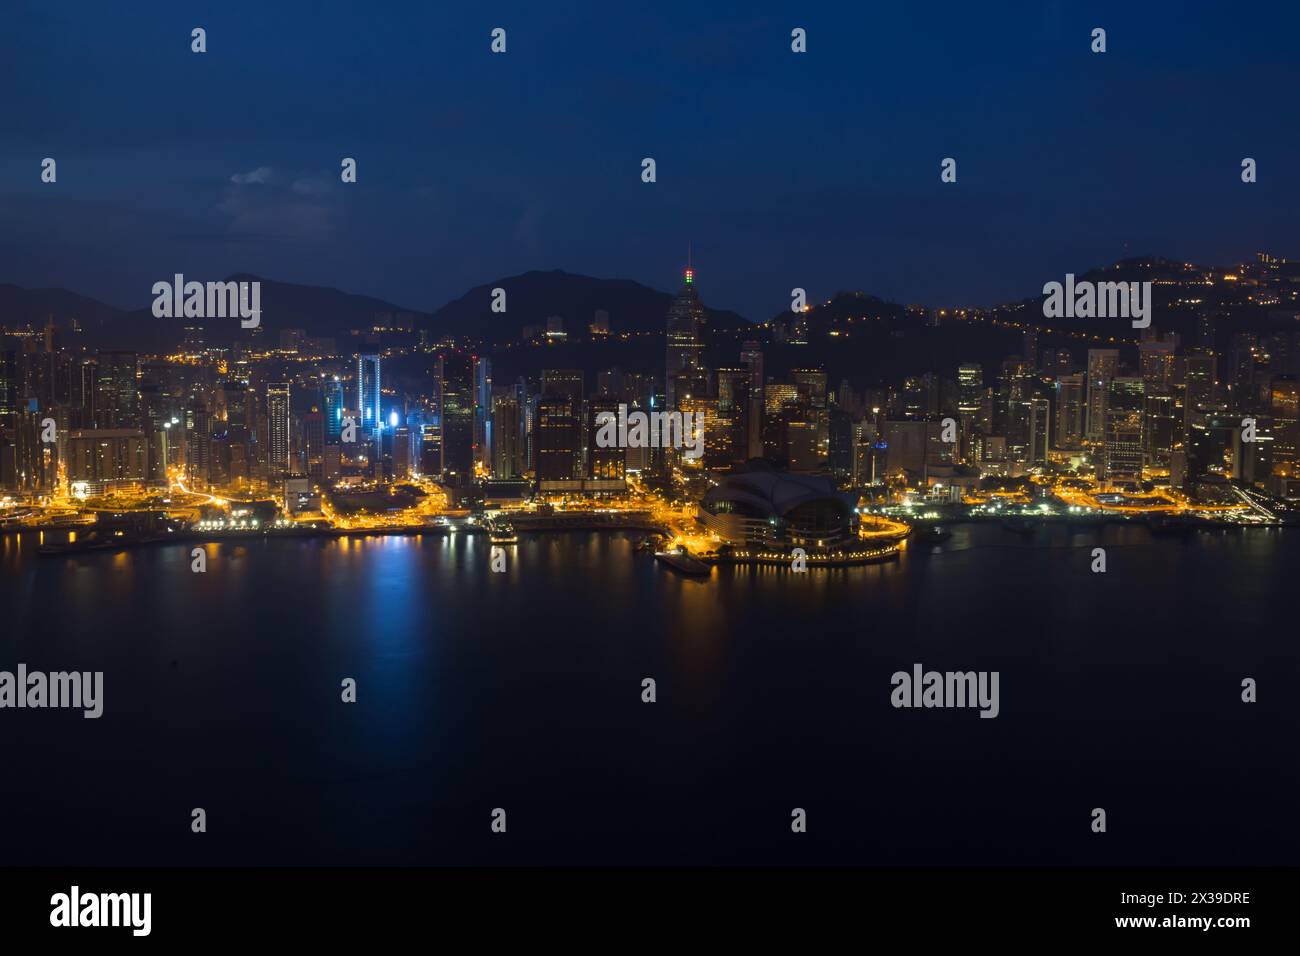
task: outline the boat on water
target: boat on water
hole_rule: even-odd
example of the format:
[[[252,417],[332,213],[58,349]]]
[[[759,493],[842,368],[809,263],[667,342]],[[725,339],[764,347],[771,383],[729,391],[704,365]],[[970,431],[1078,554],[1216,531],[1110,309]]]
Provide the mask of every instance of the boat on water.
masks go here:
[[[710,573],[710,566],[680,551],[655,551],[655,558],[681,573],[689,575],[706,575]]]
[[[489,528],[489,539],[491,544],[495,546],[516,544],[518,539],[513,525],[508,522],[494,522]]]
[[[951,532],[941,526],[935,525],[923,529],[919,528],[914,532],[916,539],[922,543],[937,544],[947,540],[953,536]]]

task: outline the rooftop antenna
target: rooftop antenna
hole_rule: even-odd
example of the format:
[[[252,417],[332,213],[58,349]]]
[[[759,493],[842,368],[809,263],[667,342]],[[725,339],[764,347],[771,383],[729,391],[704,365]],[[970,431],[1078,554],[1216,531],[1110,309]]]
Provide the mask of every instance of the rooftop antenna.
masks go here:
[[[691,241],[688,239],[688,265],[686,269],[684,278],[687,285],[693,284],[692,248]]]

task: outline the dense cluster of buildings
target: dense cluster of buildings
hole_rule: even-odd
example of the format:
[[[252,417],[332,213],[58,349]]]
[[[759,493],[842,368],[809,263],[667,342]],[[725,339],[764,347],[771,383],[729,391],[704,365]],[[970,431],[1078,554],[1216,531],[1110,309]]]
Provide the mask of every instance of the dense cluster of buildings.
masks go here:
[[[733,470],[747,459],[767,458],[795,472],[828,474],[842,487],[889,487],[952,500],[988,479],[1070,476],[1106,489],[1175,488],[1191,497],[1213,497],[1227,481],[1250,485],[1286,500],[1300,498],[1300,270],[1263,254],[1255,264],[1214,275],[1198,270],[1162,283],[1162,300],[1181,313],[1183,336],[1151,324],[1134,343],[1067,346],[1044,345],[1043,323],[1001,322],[1019,327],[1021,349],[993,364],[962,362],[951,376],[930,372],[859,390],[845,377],[833,388],[822,368],[792,366],[783,375],[764,374],[764,352],[757,341],[745,343],[734,365],[702,369],[690,325],[695,322],[688,283],[669,318],[668,377],[672,401],[706,410],[707,467]],[[809,319],[797,314],[773,325],[773,339],[797,346],[807,344]],[[1234,299],[1249,316],[1268,315],[1266,332],[1234,331]],[[1216,298],[1205,291],[1217,283],[1230,289]],[[930,311],[923,320],[937,325],[940,316]]]
[[[673,494],[701,479],[695,499],[718,486],[707,504],[718,528],[742,520],[727,514],[750,506],[765,521],[812,488],[761,478],[717,484],[725,476],[756,472],[759,458],[791,476],[817,476],[822,499],[849,488],[953,500],[982,481],[1057,473],[1121,487],[1155,483],[1188,491],[1233,479],[1293,498],[1300,440],[1300,334],[1285,327],[1272,334],[1228,333],[1226,351],[1209,315],[1194,340],[1150,327],[1135,347],[1041,347],[1038,327],[1024,327],[1021,350],[996,364],[962,363],[950,374],[931,372],[892,382],[832,381],[819,363],[764,367],[776,341],[787,351],[807,341],[808,321],[801,314],[739,337],[730,358],[713,347],[693,273],[688,269],[666,315],[663,372],[547,367],[504,383],[494,378],[492,356],[471,343],[416,341],[402,322],[380,321],[343,354],[298,330],[285,330],[274,349],[255,336],[233,349],[206,349],[201,328],[188,328],[180,351],[169,356],[65,347],[61,327],[10,330],[0,341],[0,491],[13,495],[49,495],[60,483],[83,496],[125,485],[163,485],[178,478],[194,490],[231,490],[282,497],[289,509],[340,483],[385,483],[423,476],[444,484],[457,504],[536,496],[600,497],[624,493],[629,473]],[[619,410],[695,413],[704,454],[687,459],[671,444],[605,445],[596,440],[599,419]],[[1232,279],[1267,291],[1278,261],[1265,258]],[[832,540],[840,532],[820,526],[839,505],[809,506],[813,530]],[[610,335],[610,314],[601,312],[590,325],[593,342]]]

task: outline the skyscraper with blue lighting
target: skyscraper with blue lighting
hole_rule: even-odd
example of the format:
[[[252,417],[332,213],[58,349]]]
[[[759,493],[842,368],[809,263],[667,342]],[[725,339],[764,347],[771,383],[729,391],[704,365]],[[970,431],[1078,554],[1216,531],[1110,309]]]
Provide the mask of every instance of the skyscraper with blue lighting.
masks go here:
[[[379,354],[359,354],[358,358],[357,373],[357,409],[359,417],[357,423],[360,431],[369,438],[377,438],[383,427],[380,404],[381,375]]]

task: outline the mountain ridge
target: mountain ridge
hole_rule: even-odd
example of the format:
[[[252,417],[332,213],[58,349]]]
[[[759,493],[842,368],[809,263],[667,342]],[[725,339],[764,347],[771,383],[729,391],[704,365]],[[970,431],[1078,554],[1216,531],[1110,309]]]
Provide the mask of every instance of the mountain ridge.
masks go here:
[[[429,342],[452,337],[499,349],[522,341],[525,328],[544,329],[549,316],[560,316],[570,339],[584,339],[597,309],[610,313],[611,347],[621,333],[661,334],[673,294],[630,279],[608,279],[554,269],[532,270],[476,285],[432,311],[407,308],[377,297],[330,287],[283,282],[244,272],[231,275],[222,282],[261,282],[262,325],[258,333],[264,348],[275,348],[283,329],[302,329],[308,337],[334,339],[339,354],[349,354],[360,343],[372,344],[375,325],[427,333]],[[0,327],[42,327],[50,315],[62,327],[75,317],[83,328],[80,343],[89,348],[127,348],[156,353],[172,350],[181,342],[186,325],[201,324],[206,344],[227,347],[248,336],[237,319],[156,319],[149,307],[126,310],[60,287],[33,289],[0,282]],[[869,293],[847,289],[815,304],[799,318],[786,309],[757,324],[731,310],[706,308],[706,328],[721,339],[767,338],[776,326],[792,328],[800,318],[820,346],[804,353],[809,360],[821,351],[855,353],[862,338],[846,325],[854,314],[879,316],[879,331],[894,336],[923,322],[935,310],[902,304]],[[1186,277],[1219,269],[1153,256],[1138,256],[1078,271],[1078,280],[1132,280]],[[1042,325],[1039,292],[1020,300],[991,307],[971,307],[970,313],[1019,313],[1014,317],[1027,325]],[[1187,318],[1168,314],[1169,329],[1187,334],[1191,329]],[[496,289],[505,290],[505,311],[494,312],[492,306]],[[895,342],[872,335],[867,338],[894,351]],[[1286,272],[1293,282],[1298,270],[1288,262]],[[1114,329],[1115,335],[1128,337],[1124,329]],[[1048,280],[1062,281],[1065,272]]]

